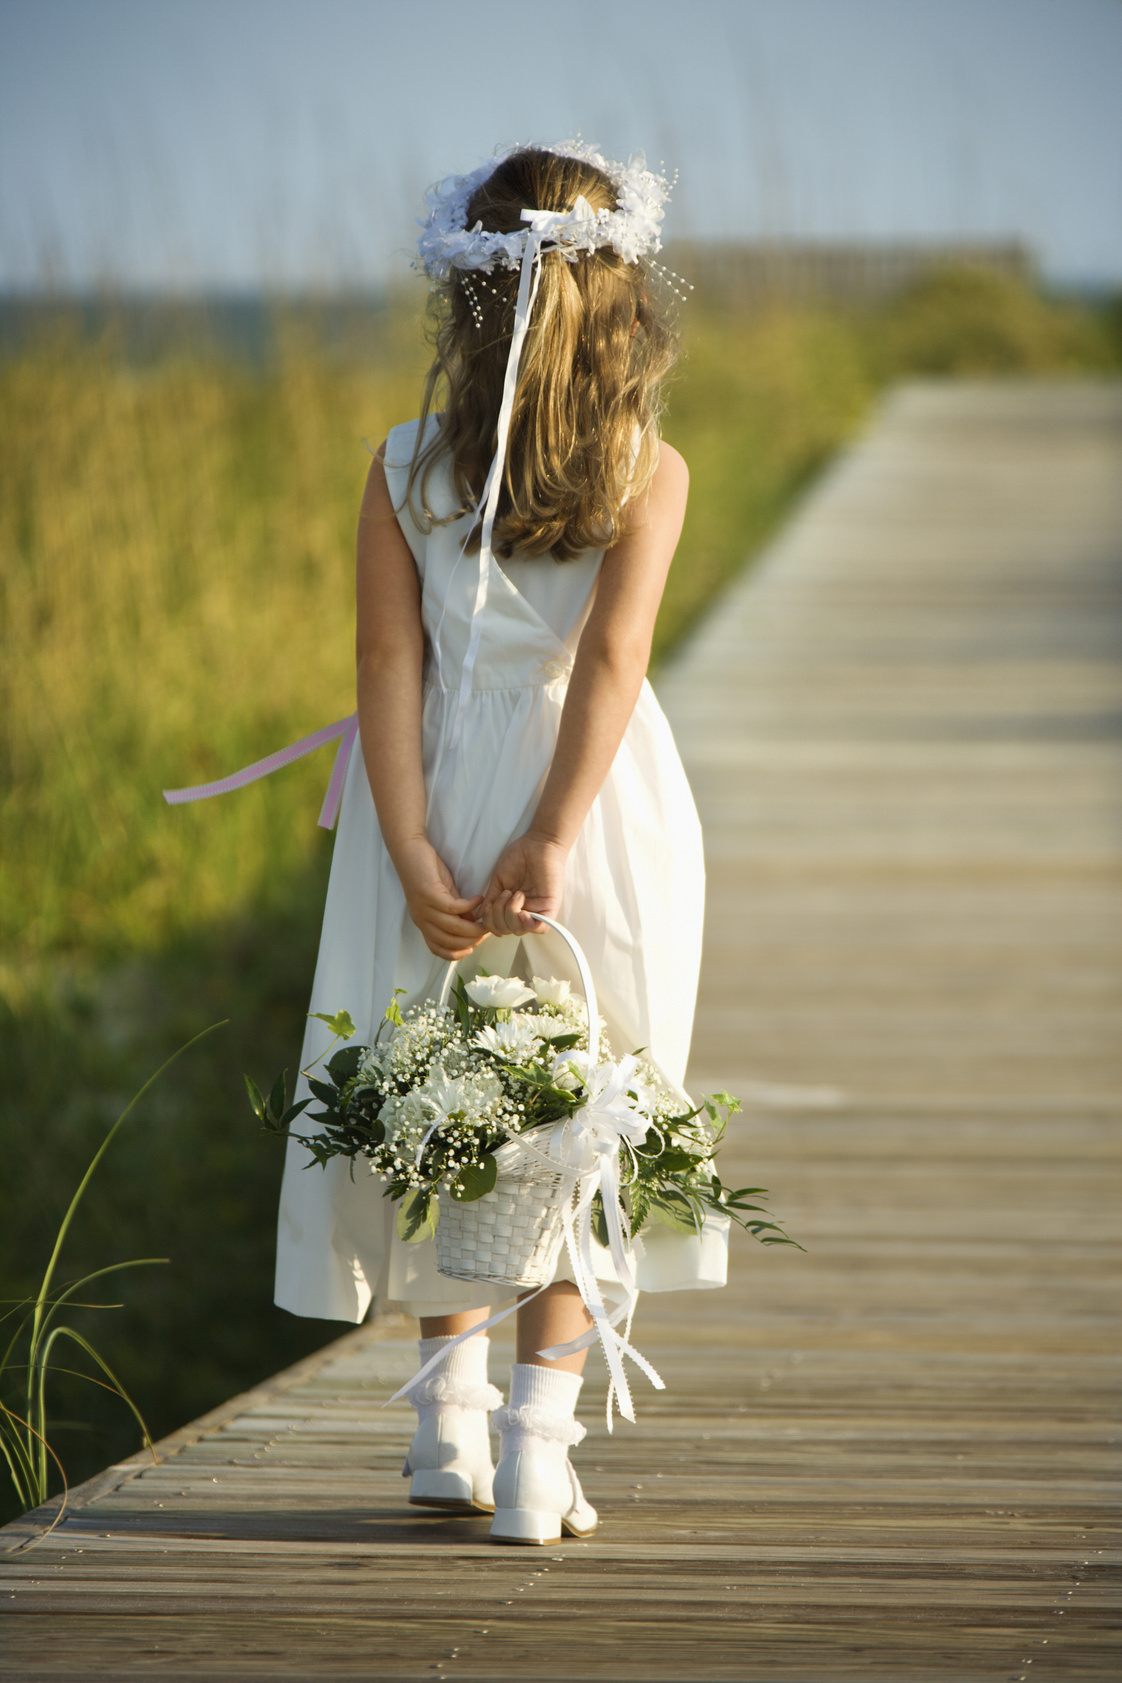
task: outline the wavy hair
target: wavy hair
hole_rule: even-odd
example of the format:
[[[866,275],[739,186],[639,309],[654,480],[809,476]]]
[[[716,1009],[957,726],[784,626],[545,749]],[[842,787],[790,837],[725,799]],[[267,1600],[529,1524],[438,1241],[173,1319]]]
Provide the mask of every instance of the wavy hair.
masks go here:
[[[661,385],[677,357],[677,337],[652,301],[649,271],[643,262],[628,263],[609,247],[568,260],[556,251],[543,255],[539,287],[522,355],[494,533],[494,553],[503,559],[551,554],[560,562],[615,542],[625,532],[624,505],[644,491],[656,467]],[[406,489],[411,513],[424,531],[457,519],[478,503],[496,446],[497,423],[514,317],[519,273],[497,266],[491,275],[455,270],[432,291],[434,359],[424,386],[422,414]],[[521,231],[523,207],[567,212],[581,194],[594,209],[615,210],[618,198],[609,176],[583,160],[526,147],[501,161],[469,201],[466,226],[498,232]],[[427,486],[433,467],[449,453],[458,509],[438,519],[428,505]],[[441,424],[425,445],[425,422],[442,398]],[[478,521],[470,545],[479,546]]]

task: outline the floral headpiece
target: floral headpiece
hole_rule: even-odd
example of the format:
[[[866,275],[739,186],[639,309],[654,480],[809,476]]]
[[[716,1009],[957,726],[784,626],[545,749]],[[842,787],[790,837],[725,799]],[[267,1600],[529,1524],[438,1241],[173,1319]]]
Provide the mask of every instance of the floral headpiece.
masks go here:
[[[672,183],[663,175],[648,171],[644,155],[635,153],[625,165],[609,162],[596,148],[578,140],[540,147],[555,155],[580,160],[602,171],[616,187],[617,209],[597,211],[579,194],[571,211],[554,212],[535,207],[522,207],[520,219],[527,227],[507,233],[465,227],[471,196],[512,152],[500,153],[468,175],[448,177],[427,193],[428,213],[418,243],[420,267],[437,282],[458,271],[479,328],[483,318],[472,289],[472,273],[492,273],[497,264],[520,274],[501,399],[496,426],[496,447],[479,506],[480,544],[470,639],[461,672],[459,700],[449,746],[456,749],[471,689],[473,669],[480,638],[481,616],[496,568],[491,545],[505,465],[521,358],[541,277],[543,255],[553,250],[572,263],[583,253],[610,246],[629,264],[661,249],[660,226]],[[652,260],[652,269],[670,275]],[[467,549],[467,535],[456,566]]]
[[[602,171],[614,184],[618,201],[616,210],[595,210],[580,196],[571,211],[556,213],[537,211],[525,215],[529,228],[507,233],[485,231],[479,222],[470,230],[466,225],[468,206],[475,191],[516,148],[494,156],[468,175],[448,177],[426,193],[428,211],[418,243],[419,265],[432,279],[445,280],[452,269],[491,273],[497,265],[513,270],[520,268],[531,234],[543,236],[536,241],[538,248],[557,249],[568,261],[608,246],[630,263],[661,250],[660,224],[673,183],[663,174],[649,171],[643,153],[633,154],[625,165],[607,160],[594,145],[575,140],[541,146],[540,150],[580,160]]]

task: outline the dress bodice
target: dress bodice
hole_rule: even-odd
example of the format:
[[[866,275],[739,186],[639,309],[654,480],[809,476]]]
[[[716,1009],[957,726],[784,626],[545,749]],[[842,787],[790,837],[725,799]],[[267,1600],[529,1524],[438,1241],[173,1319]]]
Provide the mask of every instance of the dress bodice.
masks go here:
[[[547,684],[567,675],[594,597],[604,551],[596,550],[561,564],[548,555],[495,563],[483,602],[472,674],[472,691]],[[446,525],[435,525],[427,533],[417,524],[405,493],[419,423],[414,421],[390,431],[384,464],[391,497],[422,581],[422,612],[428,647],[426,684],[457,691],[472,636],[479,575],[478,553],[462,549],[475,519],[471,511]],[[426,504],[439,519],[458,506],[448,459],[435,463],[426,488]],[[439,425],[439,417],[430,416],[425,436]]]

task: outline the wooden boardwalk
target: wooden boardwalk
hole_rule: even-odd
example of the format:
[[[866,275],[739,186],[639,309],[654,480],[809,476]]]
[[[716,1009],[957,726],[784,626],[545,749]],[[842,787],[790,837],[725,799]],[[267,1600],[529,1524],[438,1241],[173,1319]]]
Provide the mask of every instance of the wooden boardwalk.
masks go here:
[[[1122,387],[1100,385],[915,386],[893,396],[864,441],[833,469],[755,572],[726,598],[662,685],[706,823],[711,872],[708,941],[693,1082],[738,1090],[750,1101],[728,1152],[738,1175],[766,1184],[808,1254],[738,1245],[728,1292],[643,1301],[636,1335],[669,1382],[664,1394],[637,1390],[641,1425],[605,1435],[596,1373],[578,1462],[604,1523],[596,1539],[535,1551],[489,1546],[485,1526],[408,1509],[398,1472],[412,1414],[376,1405],[413,1368],[412,1328],[393,1319],[348,1335],[322,1354],[168,1441],[159,1468],[138,1459],[95,1480],[49,1538],[35,1517],[0,1535],[0,1675],[23,1679],[194,1678],[902,1680],[1117,1679],[1122,1657],[1111,1630],[1118,1384],[1119,1122],[1122,1108]]]

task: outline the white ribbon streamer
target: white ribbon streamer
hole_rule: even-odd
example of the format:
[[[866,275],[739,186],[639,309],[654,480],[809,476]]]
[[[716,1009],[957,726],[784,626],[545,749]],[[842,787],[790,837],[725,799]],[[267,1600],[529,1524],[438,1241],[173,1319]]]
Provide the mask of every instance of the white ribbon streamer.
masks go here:
[[[424,1364],[412,1378],[380,1406],[387,1407],[407,1394],[424,1380],[436,1366],[443,1361],[447,1353],[469,1338],[485,1331],[503,1321],[525,1304],[546,1290],[548,1286],[544,1285],[527,1297],[523,1298],[461,1334],[456,1336]]]
[[[612,1401],[617,1398],[621,1415],[634,1424],[635,1412],[622,1360],[634,1360],[658,1390],[666,1388],[655,1368],[630,1344],[630,1327],[639,1293],[634,1277],[632,1241],[621,1216],[619,1162],[623,1141],[637,1145],[647,1132],[648,1120],[627,1097],[639,1062],[631,1055],[616,1063],[598,1064],[599,1020],[595,989],[587,960],[576,938],[558,921],[536,913],[536,920],[556,932],[568,944],[579,973],[587,1010],[589,1051],[569,1059],[579,1071],[589,1097],[572,1115],[555,1121],[545,1152],[525,1133],[510,1136],[520,1149],[562,1175],[561,1202],[564,1238],[575,1282],[594,1325],[574,1341],[537,1352],[547,1360],[559,1360],[600,1341],[608,1370],[607,1426],[612,1430]],[[592,1204],[597,1189],[601,1195],[610,1254],[618,1279],[622,1302],[610,1314],[601,1293],[592,1252]],[[518,1302],[458,1336],[425,1364],[383,1407],[407,1394],[460,1342],[504,1320],[521,1306]],[[448,965],[439,1001],[446,1005],[457,965]],[[626,1318],[626,1331],[621,1337],[615,1327]],[[521,1302],[529,1302],[547,1288],[543,1286]],[[441,1123],[440,1117],[429,1128],[426,1141]]]
[[[487,475],[482,498],[483,517],[480,539],[479,562],[468,647],[462,669],[458,703],[449,748],[458,744],[467,707],[482,628],[482,616],[494,570],[493,530],[507,457],[510,427],[522,354],[541,275],[540,261],[544,247],[561,249],[567,231],[578,237],[598,221],[597,214],[583,195],[578,195],[571,211],[554,212],[523,208],[519,219],[528,224],[519,265],[519,282],[513,327],[496,430],[496,450]],[[442,676],[439,634],[447,604],[447,592],[434,640],[438,679]],[[468,544],[466,537],[448,582],[448,590]]]
[[[533,306],[540,281],[540,258],[543,241],[554,237],[551,228],[534,226],[528,231],[521,261],[514,322],[497,425],[496,451],[485,483],[477,581],[468,648],[462,670],[458,706],[449,747],[453,750],[458,743],[471,691],[473,671],[482,630],[482,615],[489,589],[494,561],[492,547],[494,525],[506,462],[510,428],[521,359]],[[532,221],[550,213],[522,210],[522,220]]]

